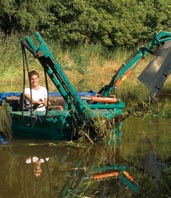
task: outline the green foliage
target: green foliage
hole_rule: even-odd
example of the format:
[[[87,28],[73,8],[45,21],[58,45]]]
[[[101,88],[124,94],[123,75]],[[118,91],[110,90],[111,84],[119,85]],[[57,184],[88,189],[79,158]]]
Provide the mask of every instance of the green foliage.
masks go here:
[[[57,42],[64,46],[71,47],[81,43],[99,43],[105,46],[114,48],[120,46],[126,46],[131,47],[140,42],[144,42],[150,38],[155,31],[158,31],[162,28],[171,23],[171,5],[170,0],[124,0],[70,0],[72,1],[60,0],[56,1],[50,0],[38,0],[34,1],[20,0],[9,0],[0,2],[0,29],[7,35],[12,33],[21,32],[21,33],[26,32],[40,31],[45,36],[56,42]]]
[[[31,0],[32,1],[22,0],[23,1],[17,0],[9,0],[5,1],[1,1],[0,4],[0,11],[1,9],[0,16],[0,25],[1,29],[6,33],[4,34],[9,34],[19,32],[23,32],[34,31],[43,27],[47,26],[51,17],[50,18],[51,13],[48,10],[51,3],[51,1],[44,0],[42,1],[38,1],[40,0],[35,1]]]

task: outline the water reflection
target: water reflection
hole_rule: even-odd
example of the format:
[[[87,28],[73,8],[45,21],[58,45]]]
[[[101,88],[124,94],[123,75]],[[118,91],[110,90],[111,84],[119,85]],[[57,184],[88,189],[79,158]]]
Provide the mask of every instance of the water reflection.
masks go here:
[[[7,198],[24,197],[28,198],[33,197],[49,198],[62,197],[82,197],[101,198],[108,197],[112,198],[117,197],[121,198],[124,197],[156,197],[162,193],[165,195],[170,196],[168,173],[166,169],[162,173],[161,180],[155,181],[148,170],[144,170],[143,161],[148,154],[152,151],[156,151],[161,157],[162,162],[165,162],[166,168],[170,170],[166,159],[169,159],[170,152],[169,137],[165,138],[165,133],[169,128],[168,120],[160,122],[152,121],[139,121],[134,119],[123,125],[124,130],[123,139],[120,148],[116,148],[106,145],[98,145],[84,144],[73,142],[53,142],[22,140],[13,140],[7,145],[0,145],[0,176],[1,178],[0,183],[1,187],[0,192],[0,197]],[[148,169],[151,158],[147,158],[146,168]],[[160,134],[155,132],[156,128],[162,133]],[[150,138],[151,144],[147,140],[147,134]],[[140,192],[136,194],[136,186]],[[138,123],[138,127],[133,123]]]
[[[74,143],[41,143],[36,143],[32,144],[20,142],[16,142],[1,148],[0,154],[1,158],[1,178],[3,173],[5,173],[3,176],[5,182],[3,184],[4,188],[4,192],[1,191],[1,196],[4,197],[66,197],[74,197],[86,194],[96,197],[96,191],[100,191],[98,185],[101,185],[100,180],[106,179],[110,181],[112,177],[115,184],[117,184],[119,175],[124,170],[126,174],[126,166],[118,164],[113,156],[115,156],[115,150],[104,145],[103,147],[86,145],[81,145]]]
[[[36,178],[41,176],[42,172],[41,164],[46,162],[50,159],[49,158],[41,159],[43,158],[39,158],[36,156],[32,156],[34,157],[30,156],[26,159],[25,163],[28,164],[33,164],[33,173]]]

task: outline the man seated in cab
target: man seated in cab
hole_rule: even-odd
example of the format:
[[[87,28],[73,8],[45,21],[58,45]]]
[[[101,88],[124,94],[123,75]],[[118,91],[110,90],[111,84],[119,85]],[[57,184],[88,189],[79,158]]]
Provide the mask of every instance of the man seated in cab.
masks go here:
[[[40,81],[39,73],[37,71],[33,70],[29,72],[29,79],[31,88],[31,90],[29,86],[29,88],[25,88],[24,93],[24,94],[26,101],[26,107],[27,105],[27,104],[31,104],[33,110],[40,111],[45,111],[47,106],[47,96],[48,98],[47,89],[44,87],[39,85],[39,79]]]

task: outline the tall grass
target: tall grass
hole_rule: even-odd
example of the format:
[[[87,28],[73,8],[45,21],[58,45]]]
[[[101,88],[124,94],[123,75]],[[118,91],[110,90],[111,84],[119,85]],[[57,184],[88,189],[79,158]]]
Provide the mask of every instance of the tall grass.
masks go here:
[[[49,41],[44,39],[53,54],[69,79],[71,83],[76,89],[78,91],[86,91],[92,89],[97,92],[105,85],[109,83],[114,74],[115,70],[119,68],[136,49],[128,50],[124,48],[110,50],[101,46],[100,44],[96,45],[90,44],[86,44],[78,46],[75,46],[75,48],[62,49],[56,42]],[[23,72],[22,57],[20,41],[25,37],[21,35],[13,35],[6,38],[0,33],[0,46],[1,44],[0,53],[1,54],[0,61],[0,92],[11,91],[22,91]],[[147,64],[149,60],[147,58],[136,67],[131,77],[128,77],[124,83],[117,89],[115,93],[119,97],[123,99],[126,104],[126,108],[132,107],[137,110],[137,108],[142,108],[148,109],[149,102],[148,100],[149,92],[137,79],[138,76]],[[31,54],[28,51],[28,57],[29,69],[35,69],[39,71],[41,76],[41,83],[45,84],[42,67],[37,60],[33,58]],[[49,91],[57,91],[53,84],[51,82],[48,78],[49,86]],[[168,80],[162,89],[164,90],[166,86],[167,93],[170,89],[170,80]],[[168,111],[168,106],[161,109],[167,111],[167,115],[171,115]],[[159,104],[156,108],[160,109],[161,107]],[[32,34],[30,38],[34,38]]]
[[[64,71],[67,75],[73,85],[79,89],[80,86],[83,90],[89,89],[93,89],[97,90],[101,88],[105,84],[109,82],[113,75],[115,70],[120,66],[121,62],[120,58],[124,56],[125,58],[125,50],[122,55],[122,53],[119,49],[112,51],[104,48],[100,45],[87,44],[78,46],[74,47],[76,48],[61,49],[57,43],[50,41],[45,41],[56,58],[58,62]],[[20,42],[24,37],[20,35],[13,35],[6,38],[1,34],[0,37],[0,46],[1,44],[0,52],[1,56],[0,61],[1,81],[0,83],[1,89],[5,87],[11,89],[8,91],[19,91],[20,89],[21,83],[18,83],[18,86],[12,86],[14,82],[22,81],[22,58],[21,47]],[[39,70],[42,75],[43,73],[42,68],[38,62],[28,53],[28,61],[30,70],[33,69]],[[11,81],[11,87],[9,85]]]
[[[2,78],[6,77],[10,79],[12,77],[15,75],[17,70],[18,72],[18,68],[21,68],[21,52],[20,43],[20,39],[18,35],[9,37],[4,37],[1,33],[0,38],[0,46],[1,44],[0,52],[1,56],[0,61],[0,69]]]

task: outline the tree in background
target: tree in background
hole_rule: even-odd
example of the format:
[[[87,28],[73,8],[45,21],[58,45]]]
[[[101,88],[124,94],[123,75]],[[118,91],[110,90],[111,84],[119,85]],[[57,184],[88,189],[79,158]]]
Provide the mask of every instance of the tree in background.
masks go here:
[[[171,4],[170,0],[94,0],[73,0],[69,1],[65,0],[60,0],[56,1],[50,0],[7,0],[0,3],[0,29],[7,35],[13,33],[29,33],[35,31],[39,31],[46,37],[57,42],[61,45],[74,46],[81,43],[99,43],[105,46],[110,47],[126,46],[130,47],[140,42],[144,42],[150,38],[154,32],[162,28],[171,22]]]
[[[35,31],[48,26],[49,21],[51,13],[49,11],[51,3],[51,0],[28,0],[8,0],[4,1],[0,1],[0,27],[3,32],[7,35],[9,35],[13,33],[22,33]]]

